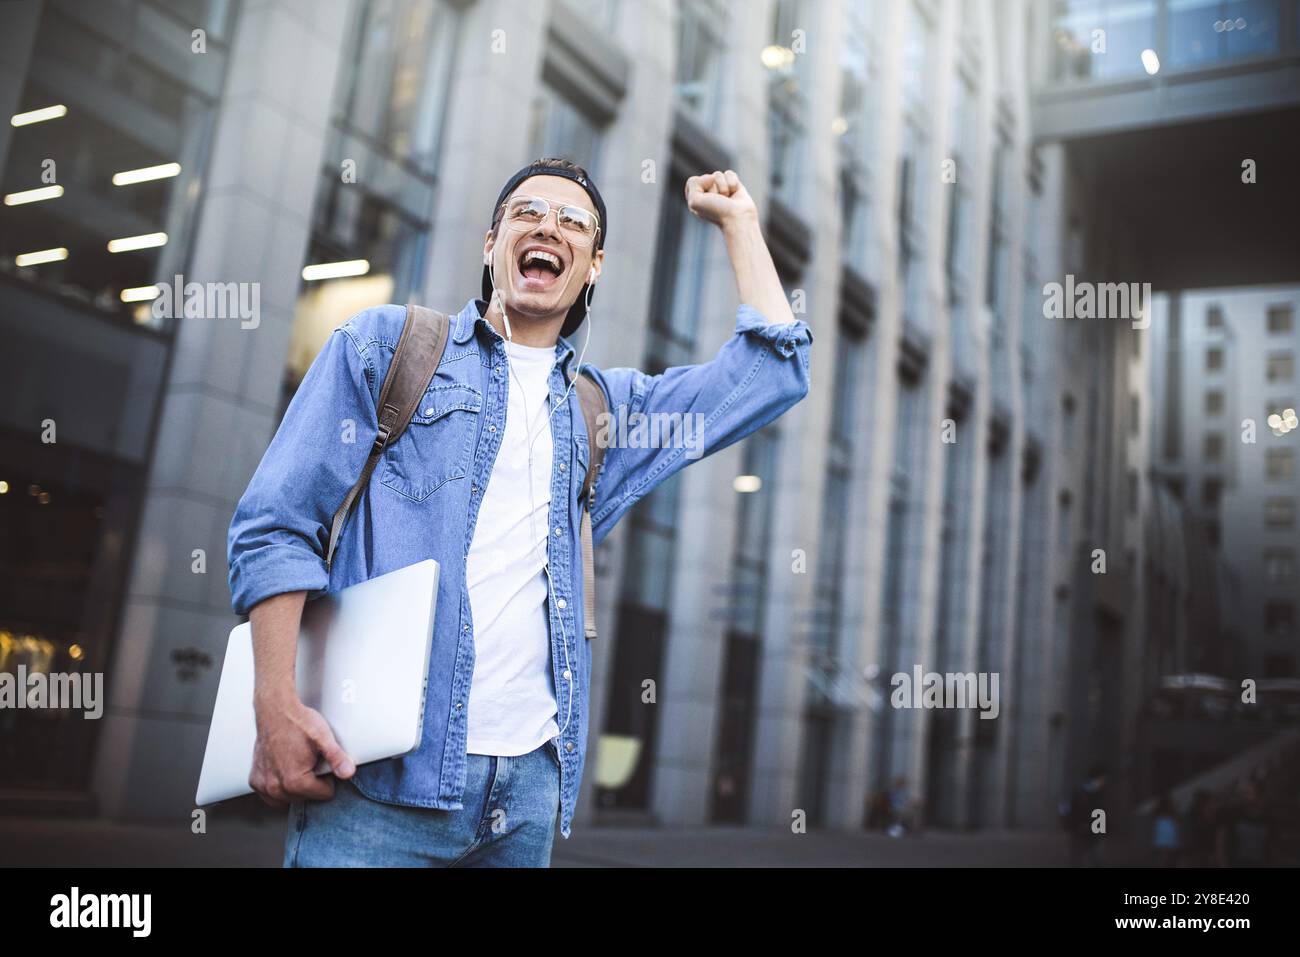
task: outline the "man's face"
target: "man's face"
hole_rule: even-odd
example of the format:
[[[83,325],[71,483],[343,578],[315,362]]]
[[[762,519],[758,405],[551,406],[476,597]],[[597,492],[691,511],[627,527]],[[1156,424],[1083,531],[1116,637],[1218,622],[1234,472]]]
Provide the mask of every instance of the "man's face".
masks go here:
[[[578,206],[595,216],[595,209],[585,190],[569,179],[539,174],[522,181],[506,201],[507,205],[517,197],[540,197],[550,204],[551,212],[542,223],[524,228],[513,228],[504,214],[495,236],[490,231],[485,241],[484,254],[491,257],[494,285],[503,300],[508,313],[547,319],[564,315],[576,300],[593,267],[599,276],[604,251],[597,251],[594,243],[586,245],[574,241],[569,233],[559,227],[557,210],[562,205]]]

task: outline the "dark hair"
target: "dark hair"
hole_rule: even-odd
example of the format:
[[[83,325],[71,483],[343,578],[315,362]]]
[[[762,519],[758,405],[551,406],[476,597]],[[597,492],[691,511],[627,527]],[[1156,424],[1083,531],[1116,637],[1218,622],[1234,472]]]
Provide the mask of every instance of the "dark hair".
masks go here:
[[[567,159],[555,157],[544,157],[536,160],[530,165],[556,169],[562,169],[575,174],[586,180],[590,180],[590,176],[585,168]],[[504,205],[499,205],[493,214],[492,225],[492,234],[496,236],[503,215]],[[542,172],[533,175],[544,175]]]

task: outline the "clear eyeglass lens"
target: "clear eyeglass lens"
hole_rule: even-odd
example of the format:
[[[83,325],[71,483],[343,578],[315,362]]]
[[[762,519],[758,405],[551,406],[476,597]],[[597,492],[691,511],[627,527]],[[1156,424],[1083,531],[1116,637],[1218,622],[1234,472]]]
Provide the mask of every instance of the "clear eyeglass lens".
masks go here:
[[[584,210],[579,207],[564,206],[559,211],[559,220],[561,228],[579,234],[585,238],[589,238],[594,234],[595,226],[593,218]]]
[[[523,223],[534,224],[539,223],[544,220],[550,209],[544,201],[533,199],[535,200],[515,200],[509,208],[509,215],[511,220]]]
[[[580,207],[564,205],[557,210],[557,220],[561,229],[578,241],[590,241],[594,238],[596,230],[595,218],[585,210]],[[521,199],[512,202],[508,209],[508,218],[511,223],[526,227],[531,227],[542,223],[550,213],[551,206],[541,198]]]

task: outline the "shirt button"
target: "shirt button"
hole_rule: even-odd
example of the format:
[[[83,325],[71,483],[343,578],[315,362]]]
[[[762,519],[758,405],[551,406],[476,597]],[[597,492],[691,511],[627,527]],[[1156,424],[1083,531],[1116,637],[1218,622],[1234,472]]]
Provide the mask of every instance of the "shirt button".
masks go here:
[[[495,433],[497,430],[497,428],[494,424],[489,426],[489,431]]]
[[[434,411],[431,407],[423,411],[423,415],[428,416],[432,416]]]
[[[569,752],[573,751],[575,747],[574,743],[572,741],[568,741],[565,745],[565,750]]]
[[[567,601],[563,598],[559,598],[557,601],[557,606],[562,610],[567,607]]]
[[[477,485],[473,485],[471,490],[473,494],[477,494],[479,492],[479,488]]]
[[[554,530],[554,534],[558,537],[562,534],[562,532],[561,528],[557,526]]]
[[[464,624],[462,629],[464,632],[468,632],[470,630],[470,626],[468,624]]]
[[[565,669],[563,673],[563,677],[566,681],[571,679],[571,672],[569,669]]]
[[[566,464],[562,462],[559,466],[560,471],[562,471],[562,472],[566,470]]]
[[[462,702],[456,702],[455,707],[456,711],[462,710],[463,706]]]

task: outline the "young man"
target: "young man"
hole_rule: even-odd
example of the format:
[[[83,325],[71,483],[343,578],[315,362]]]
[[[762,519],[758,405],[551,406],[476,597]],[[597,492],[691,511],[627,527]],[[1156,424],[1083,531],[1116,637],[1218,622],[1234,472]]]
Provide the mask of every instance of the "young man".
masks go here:
[[[332,516],[363,469],[377,425],[376,401],[404,323],[405,309],[390,305],[365,310],[336,329],[311,367],[237,508],[228,537],[233,609],[250,617],[255,651],[258,742],[250,784],[270,804],[291,804],[285,865],[548,865],[556,820],[567,838],[581,781],[588,736],[591,649],[584,633],[579,499],[592,449],[580,405],[569,383],[577,367],[567,337],[583,322],[602,270],[608,225],[602,198],[582,167],[549,158],[519,170],[502,189],[483,246],[483,294],[451,318],[447,344],[433,381],[406,431],[388,448],[346,525],[331,566],[324,562]],[[691,212],[722,230],[741,299],[734,335],[711,362],[651,376],[636,370],[582,368],[604,391],[611,423],[660,414],[702,424],[701,448],[619,441],[612,428],[590,515],[597,543],[633,504],[690,461],[728,446],[776,418],[807,394],[811,332],[793,317],[761,232],[757,207],[733,171],[690,177],[684,196]],[[430,558],[441,564],[422,742],[407,756],[355,767],[320,714],[299,701],[293,681],[296,640],[305,600]],[[323,756],[338,782],[312,773]],[[605,335],[619,335],[616,313],[603,321]],[[356,440],[343,441],[351,422]]]

